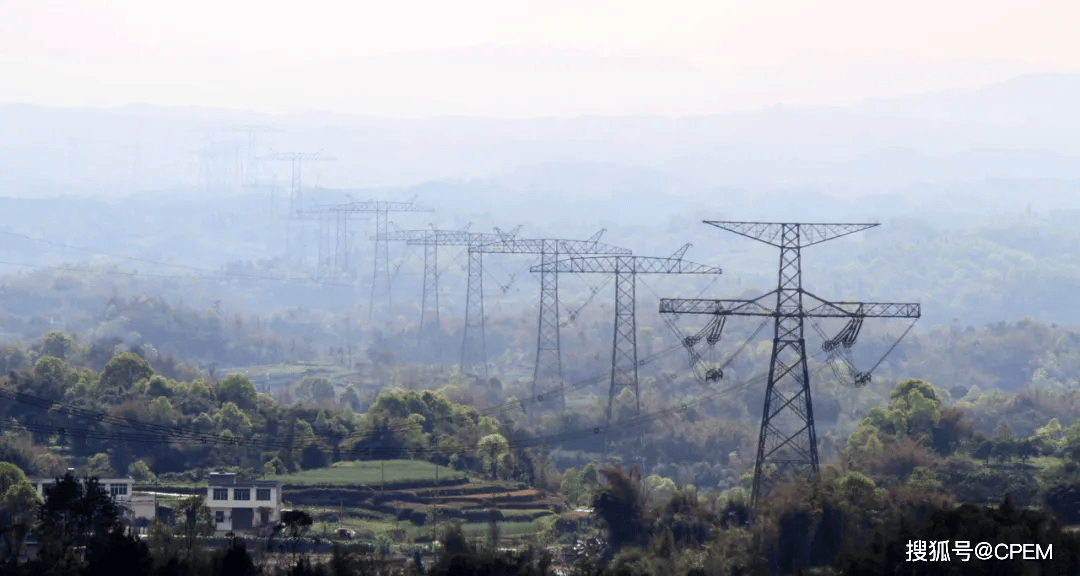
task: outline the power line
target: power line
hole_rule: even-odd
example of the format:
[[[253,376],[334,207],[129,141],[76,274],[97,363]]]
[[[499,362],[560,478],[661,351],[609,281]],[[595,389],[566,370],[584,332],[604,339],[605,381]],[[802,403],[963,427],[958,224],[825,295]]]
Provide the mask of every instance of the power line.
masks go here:
[[[289,449],[295,449],[297,445],[313,439],[337,439],[341,441],[382,436],[383,432],[405,431],[411,424],[406,424],[346,434],[310,434],[294,435],[278,440],[267,438],[261,440],[202,433],[181,428],[145,423],[130,419],[63,405],[27,394],[0,389],[0,396],[36,407],[69,414],[76,417],[87,418],[141,430],[141,434],[126,432],[114,432],[31,423],[17,423],[10,421],[0,421],[0,429],[17,430],[75,436],[91,439],[125,441],[154,444],[219,445]],[[767,379],[769,375],[764,372],[743,382],[682,402],[677,405],[606,424],[509,442],[511,447],[522,448],[559,443],[643,425],[661,418],[686,411],[690,407],[757,384]],[[363,456],[379,454],[398,455],[405,451],[415,454],[451,454],[460,450],[460,445],[450,448],[429,447],[403,448],[354,447],[344,453]],[[488,415],[516,407],[518,403],[507,403],[497,409],[486,409]],[[654,354],[650,360],[678,348],[677,345],[660,354]],[[455,417],[441,417],[435,421],[453,421]],[[465,448],[476,448],[470,444]]]
[[[818,297],[802,287],[801,249],[878,226],[864,223],[796,223],[705,221],[710,225],[780,248],[780,263],[777,289],[750,300],[662,299],[659,312],[663,314],[704,314],[722,318],[730,316],[755,316],[774,320],[774,335],[768,380],[766,388],[751,497],[752,504],[787,470],[803,475],[816,474],[819,468],[817,443],[805,343],[805,323],[808,318],[843,318],[857,321],[846,333],[847,340],[853,340],[863,318],[920,318],[921,310],[918,303],[832,302]],[[869,382],[869,374],[857,375],[857,382]],[[772,295],[776,298],[774,307],[764,303]],[[829,339],[826,348],[836,345]]]

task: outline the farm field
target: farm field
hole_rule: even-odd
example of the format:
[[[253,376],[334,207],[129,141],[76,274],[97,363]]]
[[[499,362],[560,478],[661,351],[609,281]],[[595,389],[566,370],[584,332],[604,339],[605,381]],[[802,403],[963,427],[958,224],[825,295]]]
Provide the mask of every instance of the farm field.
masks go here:
[[[264,480],[277,481],[284,485],[327,486],[378,486],[408,483],[429,482],[465,479],[464,473],[443,466],[437,467],[430,463],[411,460],[386,460],[382,461],[363,461],[337,462],[332,467],[299,472],[293,474],[265,476]]]

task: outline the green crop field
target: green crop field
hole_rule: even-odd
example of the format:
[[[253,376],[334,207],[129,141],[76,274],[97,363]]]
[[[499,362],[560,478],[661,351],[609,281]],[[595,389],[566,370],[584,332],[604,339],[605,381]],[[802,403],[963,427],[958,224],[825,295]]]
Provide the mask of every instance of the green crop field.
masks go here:
[[[266,476],[266,480],[277,481],[285,484],[318,486],[323,485],[343,486],[348,485],[380,486],[384,480],[387,485],[409,482],[432,482],[436,480],[436,466],[430,463],[414,460],[386,460],[384,461],[359,461],[335,463],[332,467],[305,471],[293,474]],[[438,470],[438,479],[443,480],[464,478],[464,473],[442,466]]]

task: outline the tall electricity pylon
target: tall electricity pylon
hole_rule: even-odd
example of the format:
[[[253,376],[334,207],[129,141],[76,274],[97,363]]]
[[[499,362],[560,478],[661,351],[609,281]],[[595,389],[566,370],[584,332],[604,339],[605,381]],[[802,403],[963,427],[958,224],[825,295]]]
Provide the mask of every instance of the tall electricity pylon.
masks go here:
[[[297,220],[318,220],[316,277],[321,279],[326,278],[336,279],[347,266],[347,256],[348,252],[346,227],[349,214],[334,210],[335,206],[318,206],[314,208],[298,211]]]
[[[801,249],[873,227],[879,224],[823,224],[708,221],[704,223],[780,248],[779,280],[777,289],[750,300],[662,299],[659,312],[669,314],[708,314],[718,316],[761,316],[774,318],[774,337],[762,417],[751,498],[754,504],[785,470],[808,476],[819,470],[817,443],[812,407],[804,328],[805,318],[843,318],[860,320],[864,318],[920,318],[920,304],[914,303],[831,302],[820,298],[803,289],[801,273]],[[773,294],[776,298],[774,307],[763,303]]]
[[[393,212],[432,212],[433,209],[415,205],[416,195],[409,201],[382,201],[372,200],[353,202],[331,206],[326,209],[338,216],[338,244],[343,245],[345,241],[342,237],[345,214],[374,213],[376,218],[374,269],[369,305],[368,321],[371,321],[376,299],[386,298],[388,304],[392,304],[391,285],[389,270],[388,235],[388,213]]]
[[[557,386],[559,393],[560,409],[565,408],[560,345],[558,300],[558,274],[547,271],[560,257],[593,254],[622,255],[629,256],[632,251],[600,243],[599,239],[605,230],[601,230],[587,240],[541,239],[511,239],[469,248],[470,256],[475,253],[529,254],[540,255],[541,261],[539,266],[541,286],[536,363],[534,369],[533,387],[534,395],[539,383],[546,390]],[[548,399],[544,394],[535,397],[539,403]]]
[[[626,388],[631,388],[635,396],[637,412],[640,413],[640,398],[638,384],[638,361],[636,341],[636,275],[641,274],[721,274],[721,269],[682,260],[690,244],[686,244],[668,258],[635,256],[576,256],[532,267],[531,272],[545,272],[552,275],[563,274],[613,274],[615,278],[614,336],[612,354],[611,376],[606,417],[609,424],[612,416],[612,404],[617,393]]]
[[[483,275],[482,251],[473,249],[489,244],[514,239],[521,228],[520,224],[510,232],[480,233],[464,231],[429,230],[427,235],[406,241],[408,245],[424,245],[426,254],[428,247],[434,248],[438,246],[464,246],[469,247],[465,319],[465,325],[463,330],[460,369],[463,374],[474,363],[481,363],[485,379],[489,376],[484,328],[483,287],[482,281]],[[429,277],[426,269],[425,278]],[[425,294],[427,290],[425,282]]]
[[[438,249],[439,245],[458,246],[467,246],[472,235],[468,231],[471,223],[460,230],[435,229],[433,225],[430,229],[408,230],[395,230],[388,233],[386,238],[390,241],[404,241],[411,245],[424,245],[424,262],[423,285],[420,326],[422,331],[431,328],[439,330],[438,280]],[[519,227],[507,236],[481,233],[479,237],[500,238],[515,236]]]
[[[294,260],[303,264],[305,250],[304,241],[304,232],[301,217],[303,206],[302,170],[304,162],[321,161],[333,161],[337,159],[329,156],[323,156],[321,151],[313,153],[284,153],[271,151],[268,155],[257,158],[267,160],[290,161],[292,165],[290,189],[290,196],[286,242],[286,249],[288,253],[292,247],[300,256]],[[298,231],[296,241],[292,239],[293,220],[298,220]]]
[[[303,209],[302,170],[304,162],[323,161],[333,161],[337,158],[322,155],[321,151],[313,153],[304,153],[296,152],[290,153],[272,152],[256,159],[269,160],[290,161],[292,165],[290,189],[290,196],[289,213],[291,217]]]
[[[247,151],[246,162],[242,169],[241,175],[243,186],[253,188],[258,188],[259,184],[257,165],[259,159],[257,145],[258,137],[258,133],[279,132],[283,131],[268,125],[238,125],[227,129],[231,132],[241,132],[247,134]]]
[[[213,133],[204,137],[202,146],[197,150],[199,167],[199,184],[208,192],[219,191],[230,187],[239,182],[239,151],[241,143],[236,141],[218,140]]]

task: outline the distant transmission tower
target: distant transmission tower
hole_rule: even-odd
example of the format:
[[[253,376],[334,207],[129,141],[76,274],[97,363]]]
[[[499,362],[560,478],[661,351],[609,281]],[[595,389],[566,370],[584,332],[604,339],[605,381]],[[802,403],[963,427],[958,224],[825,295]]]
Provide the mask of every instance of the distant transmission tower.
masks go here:
[[[405,241],[410,245],[422,245],[424,249],[424,265],[421,313],[421,330],[433,328],[438,331],[439,325],[438,280],[438,246],[467,246],[474,234],[467,232],[472,223],[459,230],[434,229],[436,228],[413,230],[396,230],[388,233],[387,239],[391,241]],[[493,234],[486,234],[480,233],[481,237],[497,237]]]
[[[262,125],[240,125],[231,127],[228,131],[233,132],[241,132],[247,134],[246,154],[246,160],[242,167],[241,174],[242,183],[244,187],[258,188],[259,182],[257,164],[260,158],[258,155],[258,133],[280,132],[283,131],[270,126]]]
[[[560,343],[558,301],[558,274],[548,271],[561,257],[591,254],[630,255],[630,250],[600,243],[599,239],[606,230],[602,230],[587,240],[541,239],[510,239],[491,244],[469,247],[470,257],[475,253],[532,254],[541,256],[539,268],[541,287],[536,361],[532,388],[538,403],[549,399],[545,395],[536,396],[536,390],[540,385],[544,391],[557,386],[559,393],[560,409],[565,408]],[[473,276],[470,271],[470,283]]]
[[[416,195],[409,201],[379,201],[375,200],[357,201],[325,207],[328,212],[334,215],[336,226],[335,241],[336,245],[334,250],[335,258],[347,251],[345,231],[346,222],[349,215],[364,213],[374,213],[376,222],[374,268],[369,305],[368,321],[371,321],[376,301],[384,298],[392,305],[391,282],[389,267],[388,236],[388,213],[393,212],[432,212],[433,209],[415,205]]]
[[[323,161],[333,161],[337,158],[322,155],[321,151],[313,153],[284,153],[271,151],[268,155],[256,158],[268,160],[290,161],[292,166],[290,189],[289,214],[287,237],[287,250],[295,250],[299,257],[291,257],[294,261],[302,263],[304,258],[304,233],[302,223],[300,219],[303,203],[302,170],[304,162]],[[298,220],[298,231],[296,240],[292,238],[293,220]],[[291,247],[288,243],[292,243]]]
[[[446,230],[429,231],[424,237],[407,240],[408,245],[424,245],[425,250],[439,246],[462,246],[469,247],[467,277],[465,324],[463,332],[460,370],[463,374],[475,363],[482,364],[484,377],[488,378],[488,365],[486,351],[486,339],[484,334],[483,279],[482,250],[472,250],[488,244],[515,238],[521,227],[520,225],[510,232],[480,233],[475,232]],[[425,270],[425,280],[430,272]]]
[[[640,412],[640,397],[638,385],[638,360],[636,340],[636,275],[644,274],[721,274],[720,268],[687,262],[682,259],[690,244],[686,244],[668,258],[633,256],[576,256],[533,267],[531,272],[546,272],[552,275],[574,273],[613,274],[615,278],[614,336],[609,397],[605,418],[610,422],[612,415],[612,404],[617,393],[626,388],[631,388],[635,396],[637,412]]]
[[[707,221],[706,223],[781,249],[778,289],[749,300],[661,299],[660,312],[667,314],[706,314],[718,316],[761,316],[774,318],[774,336],[755,466],[751,499],[754,504],[783,473],[788,472],[809,476],[819,471],[819,464],[804,333],[805,318],[845,318],[859,322],[865,318],[920,318],[920,304],[914,303],[831,302],[820,298],[802,288],[800,249],[873,227],[878,224],[821,224]],[[864,373],[856,382],[863,385],[869,381],[869,373]],[[776,298],[774,307],[763,303],[773,294]]]

